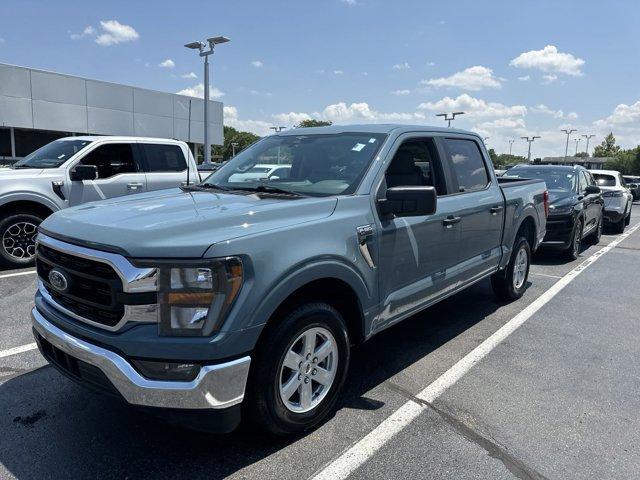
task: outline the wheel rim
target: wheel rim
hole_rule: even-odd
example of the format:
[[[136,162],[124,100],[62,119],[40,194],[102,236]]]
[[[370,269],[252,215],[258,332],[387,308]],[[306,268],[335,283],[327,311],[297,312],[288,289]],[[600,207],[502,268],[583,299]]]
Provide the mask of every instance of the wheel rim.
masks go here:
[[[582,226],[578,225],[576,229],[575,236],[574,235],[573,250],[574,256],[578,256],[580,252],[581,243],[582,235]]]
[[[516,290],[520,289],[524,284],[526,278],[528,263],[528,256],[526,251],[524,247],[518,251],[515,261],[513,272],[513,284]]]
[[[31,222],[24,221],[11,224],[4,232],[2,238],[2,244],[5,251],[9,256],[19,260],[32,259],[35,255],[35,239],[37,232],[37,225]]]
[[[280,367],[278,384],[280,397],[287,409],[296,413],[303,413],[312,410],[319,405],[326,396],[335,380],[338,363],[338,351],[335,339],[330,331],[322,327],[315,327],[302,332],[289,346]]]

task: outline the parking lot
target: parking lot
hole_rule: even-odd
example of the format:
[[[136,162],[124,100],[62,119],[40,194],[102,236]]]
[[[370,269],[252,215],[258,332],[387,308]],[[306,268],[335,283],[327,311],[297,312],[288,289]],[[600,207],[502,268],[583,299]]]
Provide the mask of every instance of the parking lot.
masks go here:
[[[298,439],[273,439],[246,428],[226,436],[214,436],[173,427],[154,418],[83,390],[48,366],[33,345],[29,316],[36,279],[32,270],[0,272],[2,323],[0,327],[0,477],[9,478],[215,478],[460,478],[633,478],[640,469],[640,422],[636,414],[640,406],[640,360],[637,355],[640,302],[637,285],[640,257],[640,205],[636,205],[631,223],[623,237],[606,232],[598,246],[585,244],[579,260],[569,263],[551,252],[536,255],[525,297],[509,305],[495,301],[487,280],[384,332],[354,351],[345,393],[336,414],[320,428]]]

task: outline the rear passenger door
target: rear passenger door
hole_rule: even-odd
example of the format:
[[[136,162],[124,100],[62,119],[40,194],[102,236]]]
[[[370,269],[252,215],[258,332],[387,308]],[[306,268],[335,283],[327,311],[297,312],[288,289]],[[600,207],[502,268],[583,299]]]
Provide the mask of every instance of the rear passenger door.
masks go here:
[[[459,219],[460,233],[460,246],[457,251],[459,257],[457,261],[460,285],[470,283],[497,267],[501,256],[502,237],[504,218],[504,197],[500,188],[487,169],[488,159],[484,158],[479,143],[473,138],[456,137],[441,139],[446,160],[451,169],[456,194],[454,194],[456,215]]]
[[[177,187],[183,182],[187,181],[187,164],[184,152],[180,145],[174,144],[148,143],[140,143],[138,144],[144,158],[147,183],[147,189],[150,191]]]
[[[96,180],[72,181],[68,178],[67,196],[70,206],[78,205],[83,203],[128,195],[146,191],[146,178],[135,143],[114,143],[101,143],[85,155],[76,163],[69,168],[67,175],[78,165],[90,165],[96,167],[98,176]]]

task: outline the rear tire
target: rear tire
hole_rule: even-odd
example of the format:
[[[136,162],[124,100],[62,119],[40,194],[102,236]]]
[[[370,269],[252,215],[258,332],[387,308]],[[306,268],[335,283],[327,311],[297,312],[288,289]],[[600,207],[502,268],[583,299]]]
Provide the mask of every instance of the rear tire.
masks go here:
[[[10,214],[5,218],[0,221],[0,265],[5,267],[17,269],[32,266],[35,262],[35,239],[38,227],[43,220],[39,215],[29,212],[17,212]]]
[[[614,232],[620,234],[624,232],[626,224],[626,215],[624,215],[618,222],[613,225]]]
[[[491,282],[493,290],[497,297],[503,300],[512,301],[518,299],[523,295],[525,290],[529,272],[531,260],[531,248],[525,237],[517,237],[508,266],[505,270],[494,273],[491,278]]]
[[[340,313],[327,303],[314,302],[301,305],[284,314],[278,323],[267,332],[257,348],[247,387],[247,396],[244,404],[245,416],[264,430],[274,435],[287,435],[299,433],[314,427],[327,418],[334,408],[345,380],[349,364],[350,348],[346,324]],[[324,357],[320,347],[325,351],[331,347],[331,353]]]

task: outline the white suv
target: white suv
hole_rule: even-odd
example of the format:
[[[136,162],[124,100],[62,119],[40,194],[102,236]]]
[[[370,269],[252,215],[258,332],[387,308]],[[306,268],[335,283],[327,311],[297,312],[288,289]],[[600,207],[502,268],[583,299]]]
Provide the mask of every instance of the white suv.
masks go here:
[[[169,139],[105,136],[76,136],[59,139],[46,145],[14,164],[12,168],[0,170],[0,265],[16,268],[27,266],[33,263],[35,252],[35,237],[38,225],[50,214],[61,209],[93,201],[174,187],[187,180],[187,171],[191,182],[200,182],[196,164],[186,143]]]
[[[631,211],[633,203],[633,197],[624,180],[620,172],[612,170],[590,170],[598,186],[600,187],[604,201],[604,215],[605,221],[613,225],[616,233],[622,233],[626,225],[630,225]]]

